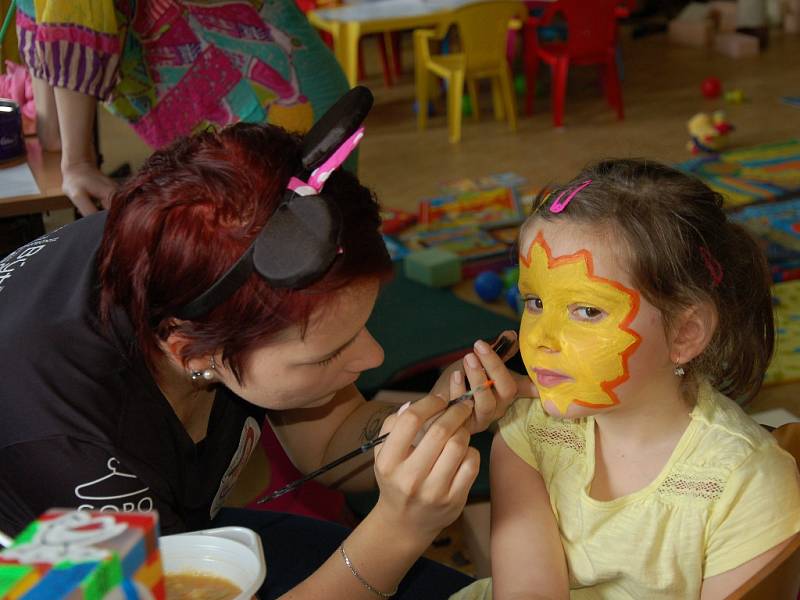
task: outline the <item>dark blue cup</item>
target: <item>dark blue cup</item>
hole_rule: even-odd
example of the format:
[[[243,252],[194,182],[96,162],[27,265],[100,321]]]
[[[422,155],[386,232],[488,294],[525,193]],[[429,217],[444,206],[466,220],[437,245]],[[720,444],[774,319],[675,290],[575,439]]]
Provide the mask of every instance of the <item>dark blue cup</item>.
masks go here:
[[[25,154],[25,148],[22,130],[22,119],[19,105],[11,99],[0,98],[0,161],[16,158]]]

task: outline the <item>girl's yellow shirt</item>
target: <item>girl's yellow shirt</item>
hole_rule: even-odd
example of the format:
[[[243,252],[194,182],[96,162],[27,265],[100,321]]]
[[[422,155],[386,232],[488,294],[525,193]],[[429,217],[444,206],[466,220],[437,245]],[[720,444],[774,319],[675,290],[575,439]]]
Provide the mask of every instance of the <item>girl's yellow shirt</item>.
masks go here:
[[[538,399],[518,399],[500,423],[500,432],[508,446],[543,476],[559,528],[568,565],[572,598],[641,599],[699,598],[703,579],[728,571],[745,563],[800,531],[800,473],[793,457],[779,447],[771,435],[742,411],[733,401],[703,383],[688,426],[659,476],[639,491],[610,501],[598,501],[589,496],[595,463],[595,419],[561,420],[545,414]],[[481,580],[452,596],[451,600],[488,600],[491,596],[491,580]]]

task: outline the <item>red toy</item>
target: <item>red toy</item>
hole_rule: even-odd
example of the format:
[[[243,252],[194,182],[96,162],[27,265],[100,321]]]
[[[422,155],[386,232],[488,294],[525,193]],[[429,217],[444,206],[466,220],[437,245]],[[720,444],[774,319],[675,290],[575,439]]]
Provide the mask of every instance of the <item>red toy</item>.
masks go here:
[[[702,94],[707,98],[712,99],[720,96],[722,89],[721,81],[716,77],[707,77],[702,81],[701,88]]]
[[[392,235],[400,232],[414,224],[417,220],[417,216],[409,212],[397,209],[382,207],[381,212],[382,223],[381,228],[383,234]]]

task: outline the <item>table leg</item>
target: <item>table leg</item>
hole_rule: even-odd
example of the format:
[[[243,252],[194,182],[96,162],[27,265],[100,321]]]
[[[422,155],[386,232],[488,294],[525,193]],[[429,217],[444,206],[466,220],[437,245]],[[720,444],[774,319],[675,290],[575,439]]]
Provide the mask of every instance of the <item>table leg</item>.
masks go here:
[[[360,24],[356,22],[343,23],[340,32],[340,43],[341,49],[339,55],[339,59],[350,86],[353,87],[358,84],[358,45],[361,33],[360,28]]]

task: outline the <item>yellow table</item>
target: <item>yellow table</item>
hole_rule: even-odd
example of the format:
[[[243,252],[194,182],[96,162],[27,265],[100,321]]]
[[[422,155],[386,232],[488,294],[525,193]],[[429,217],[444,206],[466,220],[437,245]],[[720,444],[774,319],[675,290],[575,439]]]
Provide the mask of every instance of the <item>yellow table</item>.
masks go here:
[[[361,36],[374,33],[380,33],[434,26],[451,19],[453,11],[463,6],[474,3],[481,0],[379,0],[308,12],[307,16],[312,25],[331,34],[334,40],[334,52],[351,86],[355,86],[358,81],[358,44]]]

